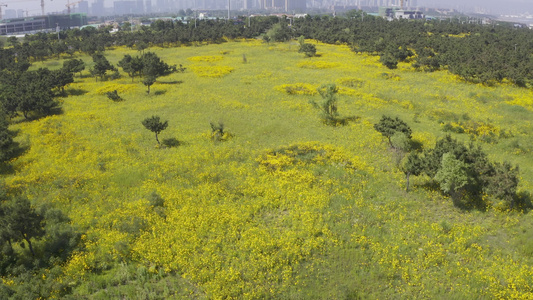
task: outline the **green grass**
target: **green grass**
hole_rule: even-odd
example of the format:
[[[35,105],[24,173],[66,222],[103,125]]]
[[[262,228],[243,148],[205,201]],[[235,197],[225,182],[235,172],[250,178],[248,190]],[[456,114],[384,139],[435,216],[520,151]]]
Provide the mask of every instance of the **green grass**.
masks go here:
[[[133,84],[127,74],[115,81],[96,82],[94,78],[83,77],[67,88],[71,95],[62,99],[64,114],[13,125],[19,142],[29,141],[31,149],[12,163],[15,173],[3,175],[7,184],[26,193],[38,206],[47,202],[62,209],[85,234],[83,250],[74,254],[64,266],[61,280],[72,282],[72,295],[91,299],[184,297],[227,298],[371,299],[414,298],[450,299],[531,297],[533,267],[528,234],[533,228],[530,214],[490,209],[483,211],[457,209],[440,191],[426,187],[429,177],[412,178],[413,192],[404,193],[404,175],[398,170],[386,140],[372,128],[383,114],[398,116],[411,126],[414,138],[427,148],[444,135],[440,122],[472,121],[486,122],[513,134],[490,143],[479,142],[492,159],[521,165],[521,191],[532,191],[533,181],[531,141],[533,107],[515,102],[532,96],[530,91],[509,86],[486,87],[464,83],[446,72],[418,73],[403,63],[395,71],[385,70],[376,57],[357,55],[344,46],[317,44],[319,57],[305,58],[294,43],[266,45],[259,42],[232,42],[218,45],[150,49],[170,64],[182,64],[188,70],[157,79],[149,96],[137,77]],[[348,89],[338,95],[340,115],[360,117],[346,126],[330,127],[322,124],[319,112],[308,102],[321,96],[291,95],[278,90],[279,85],[299,83],[317,86],[331,82]],[[140,121],[154,114],[169,122],[168,128],[160,134],[160,139],[176,138],[181,145],[170,148],[157,147],[153,134],[144,128]],[[234,138],[216,143],[210,139],[210,122],[222,121]],[[194,67],[231,67],[234,71],[222,77],[201,77],[193,72]],[[148,200],[154,190],[164,199],[164,214],[154,212]],[[138,55],[136,51],[121,48],[105,53],[114,65],[126,54]],[[124,102],[110,102],[102,91],[117,89]],[[196,56],[223,56],[211,61],[187,60]],[[32,66],[61,67],[61,61],[48,61]],[[451,133],[460,140],[470,142],[470,135]],[[148,279],[139,278],[141,268],[150,269]],[[79,55],[88,65],[92,64],[90,57]]]

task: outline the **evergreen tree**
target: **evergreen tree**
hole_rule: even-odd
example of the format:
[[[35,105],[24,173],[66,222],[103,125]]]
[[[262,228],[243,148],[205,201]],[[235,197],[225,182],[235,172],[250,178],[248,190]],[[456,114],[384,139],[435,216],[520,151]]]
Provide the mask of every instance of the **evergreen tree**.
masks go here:
[[[158,134],[162,131],[166,129],[168,125],[168,121],[161,122],[159,116],[153,116],[151,117],[146,119],[142,121],[143,126],[147,129],[155,133],[155,138],[159,145],[161,143],[160,142],[158,138]]]
[[[388,139],[390,146],[393,147],[392,143],[391,138],[395,133],[403,133],[406,137],[410,139],[412,131],[409,126],[403,121],[397,117],[395,118],[383,115],[378,124],[374,124],[374,128],[384,136]]]
[[[410,181],[410,175],[419,176],[422,172],[424,167],[422,158],[417,154],[415,153],[409,153],[402,167],[402,170],[406,177],[406,193],[407,191],[408,193],[410,184],[409,179]]]
[[[452,153],[447,153],[443,155],[441,163],[441,167],[435,176],[435,180],[439,183],[441,188],[443,192],[450,194],[451,197],[455,205],[459,205],[459,201],[461,200],[464,189],[469,183],[471,179],[468,173],[468,169],[467,165],[463,162],[455,158]]]
[[[64,61],[63,65],[63,69],[71,73],[79,73],[81,77],[81,75],[83,70],[85,70],[85,64],[83,60],[79,59],[72,59]]]
[[[93,68],[91,70],[91,74],[96,77],[96,81],[99,76],[102,80],[106,74],[107,70],[112,70],[116,69],[112,66],[104,55],[100,53],[96,53],[92,57],[94,64]]]

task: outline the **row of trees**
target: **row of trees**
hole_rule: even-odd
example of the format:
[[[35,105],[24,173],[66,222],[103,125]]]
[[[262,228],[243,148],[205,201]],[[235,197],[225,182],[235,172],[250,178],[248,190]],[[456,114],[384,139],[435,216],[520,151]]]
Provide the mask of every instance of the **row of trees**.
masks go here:
[[[432,182],[436,183],[444,193],[448,194],[456,206],[474,206],[481,207],[486,205],[482,197],[487,196],[497,201],[504,201],[511,208],[524,208],[524,199],[517,194],[517,188],[519,181],[519,168],[507,162],[501,163],[489,161],[487,154],[480,147],[473,144],[466,145],[449,136],[437,140],[434,148],[422,151],[416,147],[411,139],[411,129],[406,123],[397,117],[383,116],[379,122],[374,125],[375,129],[388,139],[391,149],[406,155],[400,167],[406,176],[406,190],[409,191],[409,179],[411,175],[416,176],[424,174],[428,176]]]

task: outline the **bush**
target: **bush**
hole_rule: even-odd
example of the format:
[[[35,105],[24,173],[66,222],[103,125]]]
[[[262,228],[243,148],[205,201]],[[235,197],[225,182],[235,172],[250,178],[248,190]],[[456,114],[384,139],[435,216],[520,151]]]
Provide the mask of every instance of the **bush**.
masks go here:
[[[297,52],[302,53],[303,53],[308,57],[312,57],[316,55],[316,46],[308,43],[303,43],[300,47],[299,51]]]
[[[123,100],[118,94],[117,90],[115,90],[111,92],[107,92],[106,95],[109,99],[113,101],[118,102]]]

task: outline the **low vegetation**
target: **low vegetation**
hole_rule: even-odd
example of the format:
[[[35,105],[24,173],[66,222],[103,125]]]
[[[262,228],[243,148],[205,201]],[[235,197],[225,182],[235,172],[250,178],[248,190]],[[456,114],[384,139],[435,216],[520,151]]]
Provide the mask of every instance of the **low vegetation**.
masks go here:
[[[106,63],[88,44],[83,53],[61,54],[59,60],[34,61],[31,67],[12,62],[25,77],[68,69],[73,81],[37,91],[50,96],[50,101],[28,108],[10,104],[10,92],[1,92],[5,113],[0,124],[1,171],[4,187],[0,196],[0,299],[73,298],[144,298],[148,299],[217,298],[300,298],[304,299],[401,298],[532,298],[533,285],[533,255],[531,248],[533,222],[531,218],[533,106],[531,90],[503,81],[490,86],[471,84],[446,71],[418,72],[406,58],[391,71],[381,64],[379,56],[353,51],[353,46],[325,44],[312,40],[320,55],[304,57],[291,42],[272,42],[287,39],[283,25],[267,31],[269,42],[255,39],[188,47],[143,47],[141,57],[135,47],[119,46],[106,50],[104,59],[122,75],[113,79],[97,65]],[[133,66],[147,56],[166,67],[164,73]],[[126,101],[107,101],[108,94],[122,96]],[[172,32],[163,22],[152,29]],[[464,132],[449,129],[448,123],[465,128]],[[144,81],[154,75],[147,95]],[[318,22],[308,18],[301,22]]]

